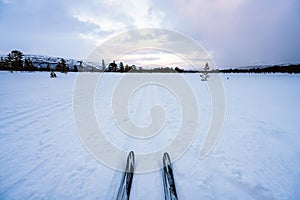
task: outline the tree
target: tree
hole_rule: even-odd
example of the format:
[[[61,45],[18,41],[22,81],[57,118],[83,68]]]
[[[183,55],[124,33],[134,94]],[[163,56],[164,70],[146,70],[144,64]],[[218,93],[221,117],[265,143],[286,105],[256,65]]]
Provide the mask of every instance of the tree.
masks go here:
[[[24,70],[27,71],[35,71],[35,68],[31,60],[29,59],[25,59],[24,66]]]
[[[102,59],[102,71],[104,72],[106,69],[106,67],[104,59]]]
[[[0,62],[0,70],[5,70],[6,69],[6,65],[5,60],[1,55]]]
[[[113,62],[109,64],[108,69],[109,72],[116,72],[117,70],[117,65],[114,60]]]
[[[130,68],[129,66],[129,70],[133,70],[136,71],[137,69],[138,68],[134,65],[133,64]]]
[[[123,73],[124,71],[124,67],[123,62],[120,62],[119,66],[120,68],[120,72]]]
[[[83,71],[83,61],[78,61],[79,63],[79,70],[82,71]]]
[[[6,63],[12,72],[13,71],[22,71],[23,69],[23,56],[24,56],[22,52],[17,50],[13,50],[12,52],[7,55],[6,59]]]
[[[127,63],[125,67],[125,72],[128,72],[129,71],[129,67]]]
[[[177,67],[175,67],[175,72],[176,70],[179,74],[180,73],[184,72],[184,70]]]
[[[56,71],[59,71],[65,73],[69,72],[69,68],[66,64],[66,62],[62,57],[60,61],[56,66]]]
[[[75,64],[74,66],[74,70],[72,71],[77,72],[78,72],[78,68]]]
[[[210,69],[209,65],[208,64],[207,62],[204,68],[204,72],[200,75],[202,81],[207,81],[207,80],[209,77],[208,73]]]
[[[208,64],[207,62],[204,68],[204,69],[206,72],[210,70],[210,68]]]

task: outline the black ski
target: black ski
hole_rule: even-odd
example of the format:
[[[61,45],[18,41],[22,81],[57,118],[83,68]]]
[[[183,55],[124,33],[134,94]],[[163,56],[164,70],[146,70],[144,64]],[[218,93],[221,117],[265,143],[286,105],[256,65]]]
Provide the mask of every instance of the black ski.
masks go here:
[[[163,158],[163,167],[162,172],[164,188],[165,196],[165,200],[178,200],[176,189],[173,172],[173,169],[170,157],[168,153],[164,153]]]
[[[129,200],[131,188],[134,173],[135,159],[134,153],[132,150],[127,157],[126,168],[124,172],[123,172],[121,181],[117,196],[117,200]]]

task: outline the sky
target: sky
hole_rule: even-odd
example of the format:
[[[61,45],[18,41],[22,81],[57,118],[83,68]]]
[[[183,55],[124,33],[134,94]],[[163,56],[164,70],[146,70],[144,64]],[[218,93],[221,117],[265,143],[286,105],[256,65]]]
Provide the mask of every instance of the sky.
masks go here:
[[[50,1],[42,0],[0,0],[0,54],[6,54],[15,49],[21,50],[26,54],[36,54],[81,59],[87,58],[95,49],[105,41],[125,31],[143,28],[152,28],[165,29],[178,32],[192,39],[204,48],[219,68],[227,67],[265,64],[300,63],[300,0],[166,0],[162,1],[150,0],[91,0],[87,1],[71,0],[54,0]],[[158,56],[157,64],[168,65],[167,60],[173,56],[151,51],[148,55],[146,52],[144,58],[139,52],[136,62],[131,64],[156,64],[152,61]],[[133,63],[135,55],[128,55]]]

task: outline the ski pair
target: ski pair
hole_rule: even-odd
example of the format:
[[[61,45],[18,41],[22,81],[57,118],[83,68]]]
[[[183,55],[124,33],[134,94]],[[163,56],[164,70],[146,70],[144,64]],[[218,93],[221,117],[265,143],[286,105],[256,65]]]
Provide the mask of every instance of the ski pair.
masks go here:
[[[166,151],[163,156],[163,167],[162,171],[163,181],[164,188],[165,200],[176,200],[178,199],[176,189],[173,172],[173,168],[169,154]],[[128,156],[127,159],[125,172],[123,174],[118,192],[117,196],[117,200],[129,200],[132,182],[133,177],[134,173],[135,159],[134,153],[135,152],[131,151]]]

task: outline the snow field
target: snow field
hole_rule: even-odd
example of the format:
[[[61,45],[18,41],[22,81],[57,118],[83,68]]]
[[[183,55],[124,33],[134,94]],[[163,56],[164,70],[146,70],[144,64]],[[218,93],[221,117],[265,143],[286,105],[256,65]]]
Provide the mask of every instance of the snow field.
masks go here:
[[[183,75],[196,94],[200,121],[197,135],[192,145],[181,158],[174,163],[174,174],[179,198],[185,199],[299,199],[300,167],[300,135],[299,112],[300,92],[300,75],[272,74],[261,74],[257,75],[239,74],[222,75],[226,94],[226,119],[222,135],[214,150],[203,161],[198,158],[201,145],[209,126],[211,114],[210,96],[205,82],[201,82],[198,76],[194,74]],[[57,79],[50,79],[48,73],[16,73],[0,72],[0,79],[0,199],[107,199],[114,196],[120,180],[120,173],[101,164],[89,154],[81,143],[77,133],[73,118],[72,103],[73,86],[76,77],[75,73],[59,74]],[[103,77],[96,91],[95,104],[95,111],[98,121],[106,135],[115,145],[127,151],[133,150],[140,153],[147,153],[171,143],[180,125],[180,110],[175,97],[165,88],[153,84],[142,88],[134,93],[128,104],[129,113],[135,123],[145,127],[149,122],[148,110],[154,105],[161,104],[165,109],[167,119],[163,130],[158,135],[146,140],[136,140],[124,134],[116,125],[113,119],[110,102],[115,83],[124,75],[118,74],[108,74]],[[161,172],[155,172],[134,175],[131,195],[131,199],[164,199]],[[125,158],[119,164],[125,164]]]

